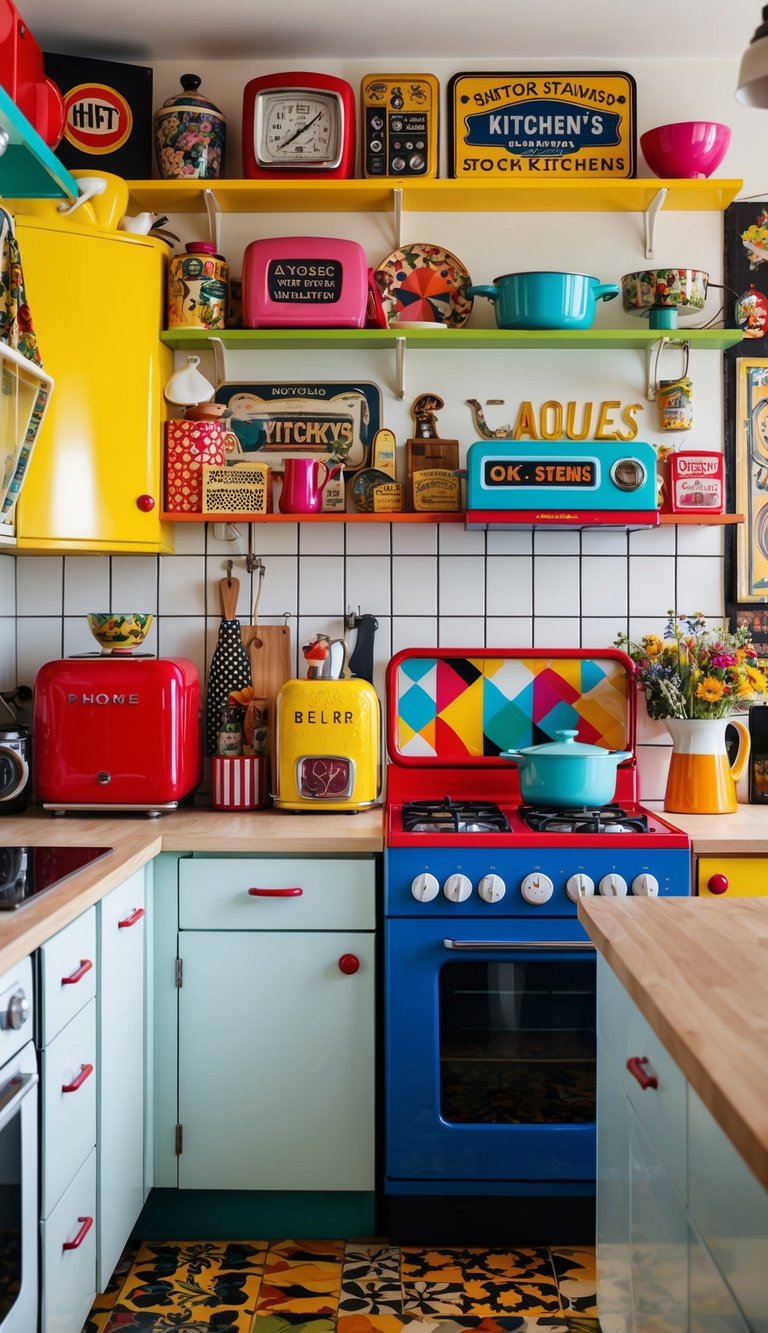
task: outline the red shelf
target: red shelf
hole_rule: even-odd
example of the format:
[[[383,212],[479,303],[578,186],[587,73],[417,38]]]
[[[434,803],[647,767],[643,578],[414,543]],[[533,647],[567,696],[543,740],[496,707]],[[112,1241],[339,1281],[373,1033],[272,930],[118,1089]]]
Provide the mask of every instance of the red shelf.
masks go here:
[[[286,523],[290,522],[313,523],[450,523],[465,522],[464,512],[436,513],[393,513],[367,514],[361,513],[273,514],[226,513],[216,514],[162,512],[161,519],[168,522],[249,523]]]

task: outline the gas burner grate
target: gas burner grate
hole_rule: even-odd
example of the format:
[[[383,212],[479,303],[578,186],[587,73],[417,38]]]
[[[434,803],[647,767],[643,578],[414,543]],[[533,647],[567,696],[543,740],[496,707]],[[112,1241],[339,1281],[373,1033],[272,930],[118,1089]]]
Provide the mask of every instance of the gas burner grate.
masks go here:
[[[519,806],[519,813],[529,827],[538,832],[578,834],[611,833],[648,833],[648,816],[639,813],[630,814],[617,804],[613,803],[605,806],[579,809],[560,809],[544,807]]]
[[[402,829],[407,832],[459,833],[511,832],[510,827],[506,817],[498,806],[492,803],[480,801],[454,801],[447,797],[440,800],[420,800],[404,804],[402,814]]]

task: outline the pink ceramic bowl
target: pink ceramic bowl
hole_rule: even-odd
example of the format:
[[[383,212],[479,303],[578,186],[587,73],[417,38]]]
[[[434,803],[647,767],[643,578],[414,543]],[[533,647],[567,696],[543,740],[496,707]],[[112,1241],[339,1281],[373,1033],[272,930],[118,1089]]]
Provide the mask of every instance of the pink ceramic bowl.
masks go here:
[[[709,177],[721,163],[729,146],[731,135],[730,128],[720,123],[704,121],[688,121],[659,126],[644,133],[640,138],[641,149],[649,167],[660,178],[702,179]]]

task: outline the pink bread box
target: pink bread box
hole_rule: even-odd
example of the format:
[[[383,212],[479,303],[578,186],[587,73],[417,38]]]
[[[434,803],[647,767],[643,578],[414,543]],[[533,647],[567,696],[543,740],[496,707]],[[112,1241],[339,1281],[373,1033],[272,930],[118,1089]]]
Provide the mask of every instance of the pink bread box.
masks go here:
[[[242,301],[244,325],[250,328],[288,327],[301,328],[364,327],[367,315],[369,292],[374,284],[368,268],[364,250],[357,242],[333,238],[296,236],[256,240],[245,248],[242,278]]]
[[[217,421],[169,420],[165,424],[166,511],[180,513],[202,512],[203,490],[203,464],[225,465],[224,437]]]

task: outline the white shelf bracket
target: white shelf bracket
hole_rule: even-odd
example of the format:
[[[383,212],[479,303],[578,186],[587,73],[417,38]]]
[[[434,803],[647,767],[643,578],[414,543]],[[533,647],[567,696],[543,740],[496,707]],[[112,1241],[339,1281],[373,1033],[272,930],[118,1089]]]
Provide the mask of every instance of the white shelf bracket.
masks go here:
[[[393,211],[394,233],[394,245],[395,249],[400,249],[402,245],[402,225],[403,203],[403,191],[401,187],[395,187],[393,191]]]
[[[215,192],[209,189],[203,189],[203,196],[208,222],[208,240],[216,246],[216,253],[220,253],[221,207]]]
[[[400,399],[405,399],[405,361],[407,339],[403,335],[396,337],[395,344],[396,384],[397,397]]]
[[[645,236],[645,259],[654,259],[655,230],[656,219],[659,212],[663,207],[668,194],[668,187],[663,187],[658,190],[644,214]]]
[[[212,345],[214,358],[214,380],[216,388],[227,381],[225,357],[225,349],[222,340],[214,335],[209,335],[209,343]]]

